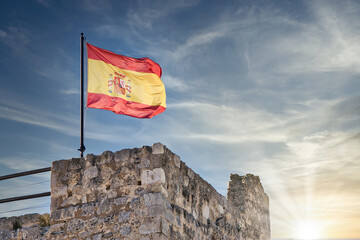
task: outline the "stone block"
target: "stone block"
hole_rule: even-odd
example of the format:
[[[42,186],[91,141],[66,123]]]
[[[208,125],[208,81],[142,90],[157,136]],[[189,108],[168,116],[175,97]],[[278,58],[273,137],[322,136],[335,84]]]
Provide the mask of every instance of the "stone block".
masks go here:
[[[209,209],[208,205],[203,205],[202,212],[202,214],[206,221],[206,219],[209,219],[210,215]]]
[[[97,210],[97,214],[99,215],[104,214],[107,214],[111,212],[112,211],[111,202],[109,199],[105,198],[103,201],[102,200],[98,206]]]
[[[94,166],[87,168],[84,172],[84,178],[87,179],[92,179],[97,177],[98,175],[98,168],[95,166]]]
[[[79,208],[77,207],[71,206],[67,208],[60,209],[60,219],[63,220],[71,219],[75,217],[76,212]]]
[[[139,233],[142,234],[150,234],[157,233],[161,232],[161,217],[157,217],[155,218],[149,218],[145,219],[145,220],[142,225],[140,225],[139,229]]]
[[[161,204],[164,204],[164,198],[162,194],[157,192],[155,193],[147,193],[143,195],[144,199],[144,202],[145,206],[149,206]]]
[[[130,234],[132,230],[130,226],[125,226],[121,228],[120,227],[120,232],[121,236],[126,236]]]
[[[102,238],[102,234],[100,233],[93,235],[92,240],[101,240]]]
[[[106,232],[104,233],[103,233],[102,237],[105,239],[109,239],[115,234],[112,232]]]
[[[104,181],[108,181],[110,178],[111,180],[111,178],[115,172],[114,170],[113,170],[109,167],[103,167],[101,170],[101,175]]]
[[[152,147],[152,154],[164,154],[165,152],[165,146],[163,144],[159,143],[154,143]]]
[[[96,162],[101,165],[106,164],[111,162],[114,157],[114,156],[113,152],[109,151],[107,151],[103,152],[99,157],[101,158]]]
[[[114,157],[115,162],[124,162],[128,161],[130,157],[131,151],[130,149],[123,149],[123,150],[115,152]]]
[[[114,204],[118,206],[121,205],[122,205],[126,203],[129,197],[127,196],[122,196],[124,197],[115,198],[113,202]]]
[[[113,189],[109,190],[106,192],[106,198],[111,199],[116,197],[117,195],[117,191]]]
[[[188,168],[188,170],[187,174],[189,177],[189,178],[193,180],[194,178],[194,171],[192,169]]]
[[[65,223],[59,223],[57,224],[52,224],[50,227],[49,233],[52,235],[56,235],[63,234],[65,230]]]
[[[146,159],[142,159],[139,165],[139,168],[149,168],[151,163],[149,159],[145,158]]]
[[[71,160],[70,158],[69,170],[74,170],[81,169],[82,167],[81,161],[82,162],[80,158],[72,158]]]
[[[85,221],[81,219],[77,219],[75,218],[68,221],[67,226],[67,232],[70,233],[75,233],[80,231],[84,229],[85,225]]]
[[[166,209],[165,210],[163,213],[163,217],[168,221],[171,223],[174,223],[175,219],[175,216],[174,215],[170,210]]]
[[[95,203],[91,203],[87,204],[83,204],[81,208],[81,216],[86,216],[93,215],[95,212]]]
[[[189,177],[185,176],[184,177],[183,183],[185,187],[186,185],[186,187],[189,186]]]
[[[118,222],[121,222],[119,223],[126,221],[130,219],[130,216],[131,212],[125,211],[121,211],[118,216]]]
[[[76,205],[80,203],[80,198],[79,200],[76,196],[73,196],[66,198],[62,204],[61,203],[61,207],[68,207],[74,205]]]
[[[79,234],[79,238],[81,239],[84,239],[90,236],[92,233],[91,231],[84,231],[86,232],[82,232]]]
[[[168,221],[164,219],[162,219],[161,230],[161,231],[165,236],[170,237],[170,225]]]
[[[223,206],[222,206],[219,204],[217,204],[217,207],[220,214],[224,214],[225,211],[224,210]]]
[[[154,205],[149,207],[148,208],[147,215],[151,217],[163,215],[164,211],[165,213],[165,209],[164,205]]]
[[[145,193],[145,189],[142,187],[137,187],[139,188],[135,189],[135,194],[138,195],[143,195]]]
[[[67,192],[68,194],[67,190],[68,190],[67,186],[62,186],[64,187],[52,187],[51,190],[51,198],[57,198],[61,196],[66,197],[67,197]]]
[[[94,217],[86,221],[86,227],[89,229],[93,229],[99,227],[100,227],[102,222],[96,217]]]
[[[59,171],[63,171],[63,170],[68,168],[69,164],[69,160],[60,160],[52,162],[51,171],[55,173],[58,173]]]
[[[72,191],[73,196],[77,196],[79,198],[83,198],[81,197],[85,194],[85,190],[84,187],[80,184],[76,184],[78,185],[73,186]]]
[[[94,154],[87,154],[85,157],[85,167],[95,166],[94,165],[94,164],[97,158]]]
[[[143,170],[141,173],[141,180],[142,184],[149,184],[162,183],[162,184],[166,183],[166,178],[165,173],[163,168],[156,168],[152,170]]]
[[[167,240],[171,239],[165,236],[165,235],[161,233],[157,233],[156,235],[155,233],[153,239],[160,240]]]
[[[179,156],[175,154],[174,153],[174,158],[173,159],[176,167],[179,168],[180,168],[181,164],[181,161]]]
[[[102,221],[105,225],[111,224],[115,223],[114,222],[115,215],[114,214],[110,214],[112,215],[109,215],[103,218]]]
[[[133,210],[139,207],[140,205],[140,198],[133,198],[131,201],[129,206],[131,207],[129,208]]]

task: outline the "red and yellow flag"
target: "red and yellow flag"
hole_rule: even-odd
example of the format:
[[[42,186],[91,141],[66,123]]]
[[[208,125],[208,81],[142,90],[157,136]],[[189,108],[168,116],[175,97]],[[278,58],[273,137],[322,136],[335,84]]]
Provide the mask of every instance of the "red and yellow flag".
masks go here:
[[[139,118],[150,118],[163,112],[166,108],[166,96],[164,84],[160,78],[162,73],[161,67],[155,62],[148,58],[133,58],[115,54],[111,52],[86,43],[88,55],[88,86],[87,107],[110,110],[118,114],[122,114]]]

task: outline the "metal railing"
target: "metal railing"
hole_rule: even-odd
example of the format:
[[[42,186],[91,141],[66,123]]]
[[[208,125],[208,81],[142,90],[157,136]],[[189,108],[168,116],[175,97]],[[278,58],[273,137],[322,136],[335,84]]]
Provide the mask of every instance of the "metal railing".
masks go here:
[[[6,180],[8,179],[20,177],[29,175],[41,173],[51,171],[51,167],[46,167],[48,168],[44,168],[33,170],[12,174],[1,176],[0,177],[0,181]],[[41,197],[50,196],[51,194],[51,192],[44,192],[42,193],[27,195],[20,196],[7,198],[3,199],[0,199],[0,205],[1,203],[5,203],[23,200],[37,198]]]

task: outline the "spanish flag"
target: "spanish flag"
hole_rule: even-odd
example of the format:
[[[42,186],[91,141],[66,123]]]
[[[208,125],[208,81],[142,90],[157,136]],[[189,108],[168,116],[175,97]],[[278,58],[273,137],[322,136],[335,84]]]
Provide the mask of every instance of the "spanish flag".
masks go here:
[[[160,78],[162,73],[161,67],[155,62],[148,58],[133,58],[116,54],[112,52],[102,49],[86,43],[88,56],[88,84],[87,107],[101,109],[110,110],[118,114],[122,114],[139,118],[150,118],[163,112],[166,108],[166,96],[164,84]]]

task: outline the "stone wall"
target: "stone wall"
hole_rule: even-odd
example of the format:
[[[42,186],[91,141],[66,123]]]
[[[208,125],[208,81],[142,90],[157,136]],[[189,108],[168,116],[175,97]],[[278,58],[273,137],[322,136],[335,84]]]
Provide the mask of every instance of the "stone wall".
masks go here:
[[[144,147],[137,149],[126,149],[113,153],[108,151],[98,156],[90,154],[84,158],[56,161],[52,163],[51,186],[51,211],[50,228],[46,235],[46,239],[160,239],[270,239],[270,230],[268,204],[268,199],[261,185],[259,178],[252,175],[241,177],[237,175],[232,175],[228,193],[228,200],[217,192],[212,186],[195,173],[182,162],[178,156],[167,149],[164,145],[158,143],[150,147]]]
[[[48,214],[42,214],[44,215],[36,214],[26,214],[28,215],[17,216],[19,217],[0,218],[0,240],[13,239],[32,239],[43,240],[47,239],[46,235],[49,229],[47,219],[48,221]]]
[[[260,181],[259,177],[251,174],[247,174],[246,176],[240,176],[235,174],[231,174],[230,178],[231,180],[228,185],[227,200],[240,210],[240,214],[239,215],[241,224],[242,234],[242,239],[269,239],[270,234],[269,201],[268,197],[265,193]]]

